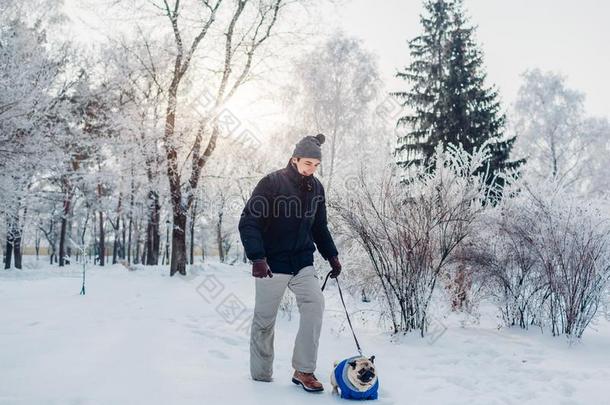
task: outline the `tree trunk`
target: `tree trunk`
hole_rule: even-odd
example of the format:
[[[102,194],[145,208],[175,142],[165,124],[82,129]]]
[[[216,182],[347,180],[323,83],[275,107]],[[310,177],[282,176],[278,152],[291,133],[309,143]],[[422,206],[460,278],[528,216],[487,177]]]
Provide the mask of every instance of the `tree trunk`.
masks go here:
[[[61,186],[63,194],[63,209],[62,213],[60,230],[59,251],[59,267],[63,267],[65,263],[66,251],[66,236],[69,214],[70,216],[73,195],[72,186],[67,176],[63,175],[61,181]]]
[[[15,263],[15,268],[22,269],[22,261],[21,242],[22,238],[21,229],[18,222],[14,224],[14,229],[16,233],[14,237],[13,244],[13,248]]]
[[[39,258],[40,246],[41,240],[40,233],[39,229],[36,229],[35,236],[35,249],[36,259],[38,262]]]
[[[120,260],[125,260],[125,256],[126,256],[125,252],[126,242],[126,222],[124,216],[123,219],[122,224],[123,222],[121,237]]]
[[[221,263],[225,263],[224,250],[223,242],[222,227],[222,223],[223,213],[219,211],[219,215],[217,226],[217,243],[219,254],[219,259]]]
[[[18,210],[17,215],[13,218],[9,218],[7,222],[6,252],[5,255],[5,269],[10,269],[13,255],[15,259],[15,268],[21,269],[21,230],[19,225],[19,221]]]
[[[112,256],[112,264],[116,264],[118,262],[118,258],[120,246],[120,238],[119,234],[120,228],[120,216],[118,216],[116,225],[112,228],[114,228],[113,253]]]
[[[138,223],[136,219],[135,226],[135,245],[136,243],[134,258],[134,264],[139,264],[140,262],[140,233]]]
[[[205,238],[202,237],[201,248],[201,258],[202,262],[205,262]]]
[[[112,260],[112,264],[116,264],[118,261],[117,259],[119,255],[120,247],[120,223],[122,208],[122,193],[119,194],[117,205],[116,216],[116,223],[111,222],[113,229],[113,247]]]
[[[62,216],[61,221],[60,231],[59,250],[59,266],[62,267],[64,266],[65,248],[65,236],[66,230],[67,220],[65,216]],[[65,208],[66,202],[64,202],[64,210],[65,212]]]
[[[24,208],[23,213],[22,220],[17,222],[16,229],[18,233],[16,237],[15,245],[14,250],[15,260],[15,264],[16,268],[21,269],[22,267],[22,255],[23,257],[22,244],[21,246],[27,215],[27,204]],[[17,210],[17,220],[19,217],[19,213]]]
[[[99,254],[98,249],[99,251],[99,244],[98,239],[97,224],[96,211],[94,208],[93,213],[93,217],[92,221],[93,227],[93,246],[92,250],[93,258],[93,263],[96,264],[98,263]]]
[[[160,212],[159,196],[157,192],[150,190],[148,196],[148,200],[149,204],[148,209],[148,221],[146,235],[146,265],[158,265],[160,245],[160,230],[159,228]]]
[[[172,243],[170,269],[170,277],[176,273],[186,274],[186,249],[185,236],[186,214],[184,210],[182,196],[180,172],[178,166],[178,154],[173,141],[177,103],[177,93],[180,76],[175,76],[168,93],[168,104],[166,117],[165,134],[165,143],[167,163],[167,170],[174,222],[172,232]]]
[[[10,229],[9,227],[9,232],[7,232],[7,236],[5,254],[5,269],[10,269],[11,267],[12,254],[13,244],[13,237],[11,234]]]
[[[194,241],[195,225],[197,213],[197,201],[195,200],[191,210],[190,236],[190,264],[193,265],[194,263]]]
[[[139,249],[141,245],[141,252],[138,259],[140,263],[145,264],[146,253],[146,249],[147,245],[145,240],[143,241],[141,240],[142,230],[142,221],[141,219],[138,225],[138,247]]]
[[[86,254],[87,250],[91,251],[90,247],[86,246],[85,240],[85,236],[87,231],[88,222],[90,217],[90,208],[91,207],[87,206],[87,210],[85,220],[83,224],[82,231],[80,235],[80,244],[83,250],[82,251],[82,256],[83,262],[86,258]],[[94,224],[95,222],[95,217],[93,220]]]
[[[130,194],[130,206],[128,215],[129,219],[128,230],[127,256],[127,263],[131,265],[132,241],[133,214],[134,212],[134,201],[135,187],[134,178],[135,178],[133,165],[132,163],[131,171]]]
[[[72,234],[73,212],[73,206],[72,206],[69,213],[69,219],[67,220],[66,229],[66,234],[68,239],[65,250],[66,250],[66,255],[65,264],[70,264],[71,262],[71,253],[72,249],[70,241]]]
[[[185,233],[186,225],[186,219],[187,217],[185,212],[179,209],[176,213],[174,211],[172,233],[172,241],[170,269],[170,276],[173,276],[177,272],[182,275],[186,275],[186,237]]]
[[[129,220],[128,229],[127,250],[127,260],[128,264],[131,264],[131,260],[132,242],[132,225],[133,227],[132,221],[132,217],[130,213]]]
[[[44,233],[48,243],[49,264],[50,262],[51,266],[54,262],[56,250],[56,234],[54,228],[55,222],[51,219],[48,232],[41,228]]]
[[[105,263],[105,236],[104,227],[103,212],[99,210],[99,231],[100,235],[99,248],[99,265],[104,267]]]

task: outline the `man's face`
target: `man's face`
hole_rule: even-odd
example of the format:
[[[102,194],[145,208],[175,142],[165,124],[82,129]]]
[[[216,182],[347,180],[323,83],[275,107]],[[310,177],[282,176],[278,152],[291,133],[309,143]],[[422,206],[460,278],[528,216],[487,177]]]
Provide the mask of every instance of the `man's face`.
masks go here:
[[[317,169],[321,162],[319,159],[313,158],[292,158],[292,160],[295,164],[299,173],[305,176],[309,176],[313,174]]]

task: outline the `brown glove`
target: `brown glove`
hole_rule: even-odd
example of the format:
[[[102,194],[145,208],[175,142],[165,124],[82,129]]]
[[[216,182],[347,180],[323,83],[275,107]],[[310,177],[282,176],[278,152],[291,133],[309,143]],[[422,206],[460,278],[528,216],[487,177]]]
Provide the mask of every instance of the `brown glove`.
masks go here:
[[[341,272],[341,265],[339,261],[338,256],[334,256],[328,259],[332,269],[330,273],[330,278],[335,278],[339,276]]]
[[[257,259],[253,261],[252,270],[252,274],[253,276],[258,278],[273,277],[273,275],[266,261],[266,257],[261,259]]]

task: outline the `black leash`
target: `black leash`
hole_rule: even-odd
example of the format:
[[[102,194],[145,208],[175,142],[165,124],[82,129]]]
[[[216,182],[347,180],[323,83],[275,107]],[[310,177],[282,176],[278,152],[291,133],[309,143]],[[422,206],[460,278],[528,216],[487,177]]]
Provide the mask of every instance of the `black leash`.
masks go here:
[[[342,304],[344,308],[347,319],[357,347],[357,349],[360,355],[363,356],[362,350],[359,343],[353,328],[347,309],[344,300],[341,288],[339,282],[338,277],[335,278],[335,279],[337,283],[338,289]],[[324,291],[326,284],[331,273],[330,271],[327,275],[321,288],[323,292]]]

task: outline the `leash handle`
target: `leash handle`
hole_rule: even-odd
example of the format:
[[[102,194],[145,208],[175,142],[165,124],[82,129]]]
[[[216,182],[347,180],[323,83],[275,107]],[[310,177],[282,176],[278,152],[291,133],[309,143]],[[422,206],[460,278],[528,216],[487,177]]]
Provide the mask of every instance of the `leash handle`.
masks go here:
[[[353,328],[346,306],[342,292],[339,282],[338,277],[334,278],[336,280],[342,304],[344,308],[347,319],[354,339],[356,344],[357,349],[361,357],[362,356],[363,356],[362,350]],[[324,291],[326,284],[331,273],[330,271],[326,276],[323,284],[321,288],[323,292]]]
[[[330,275],[332,271],[329,271],[326,276],[322,286],[321,289],[323,291],[324,291],[326,284]]]

